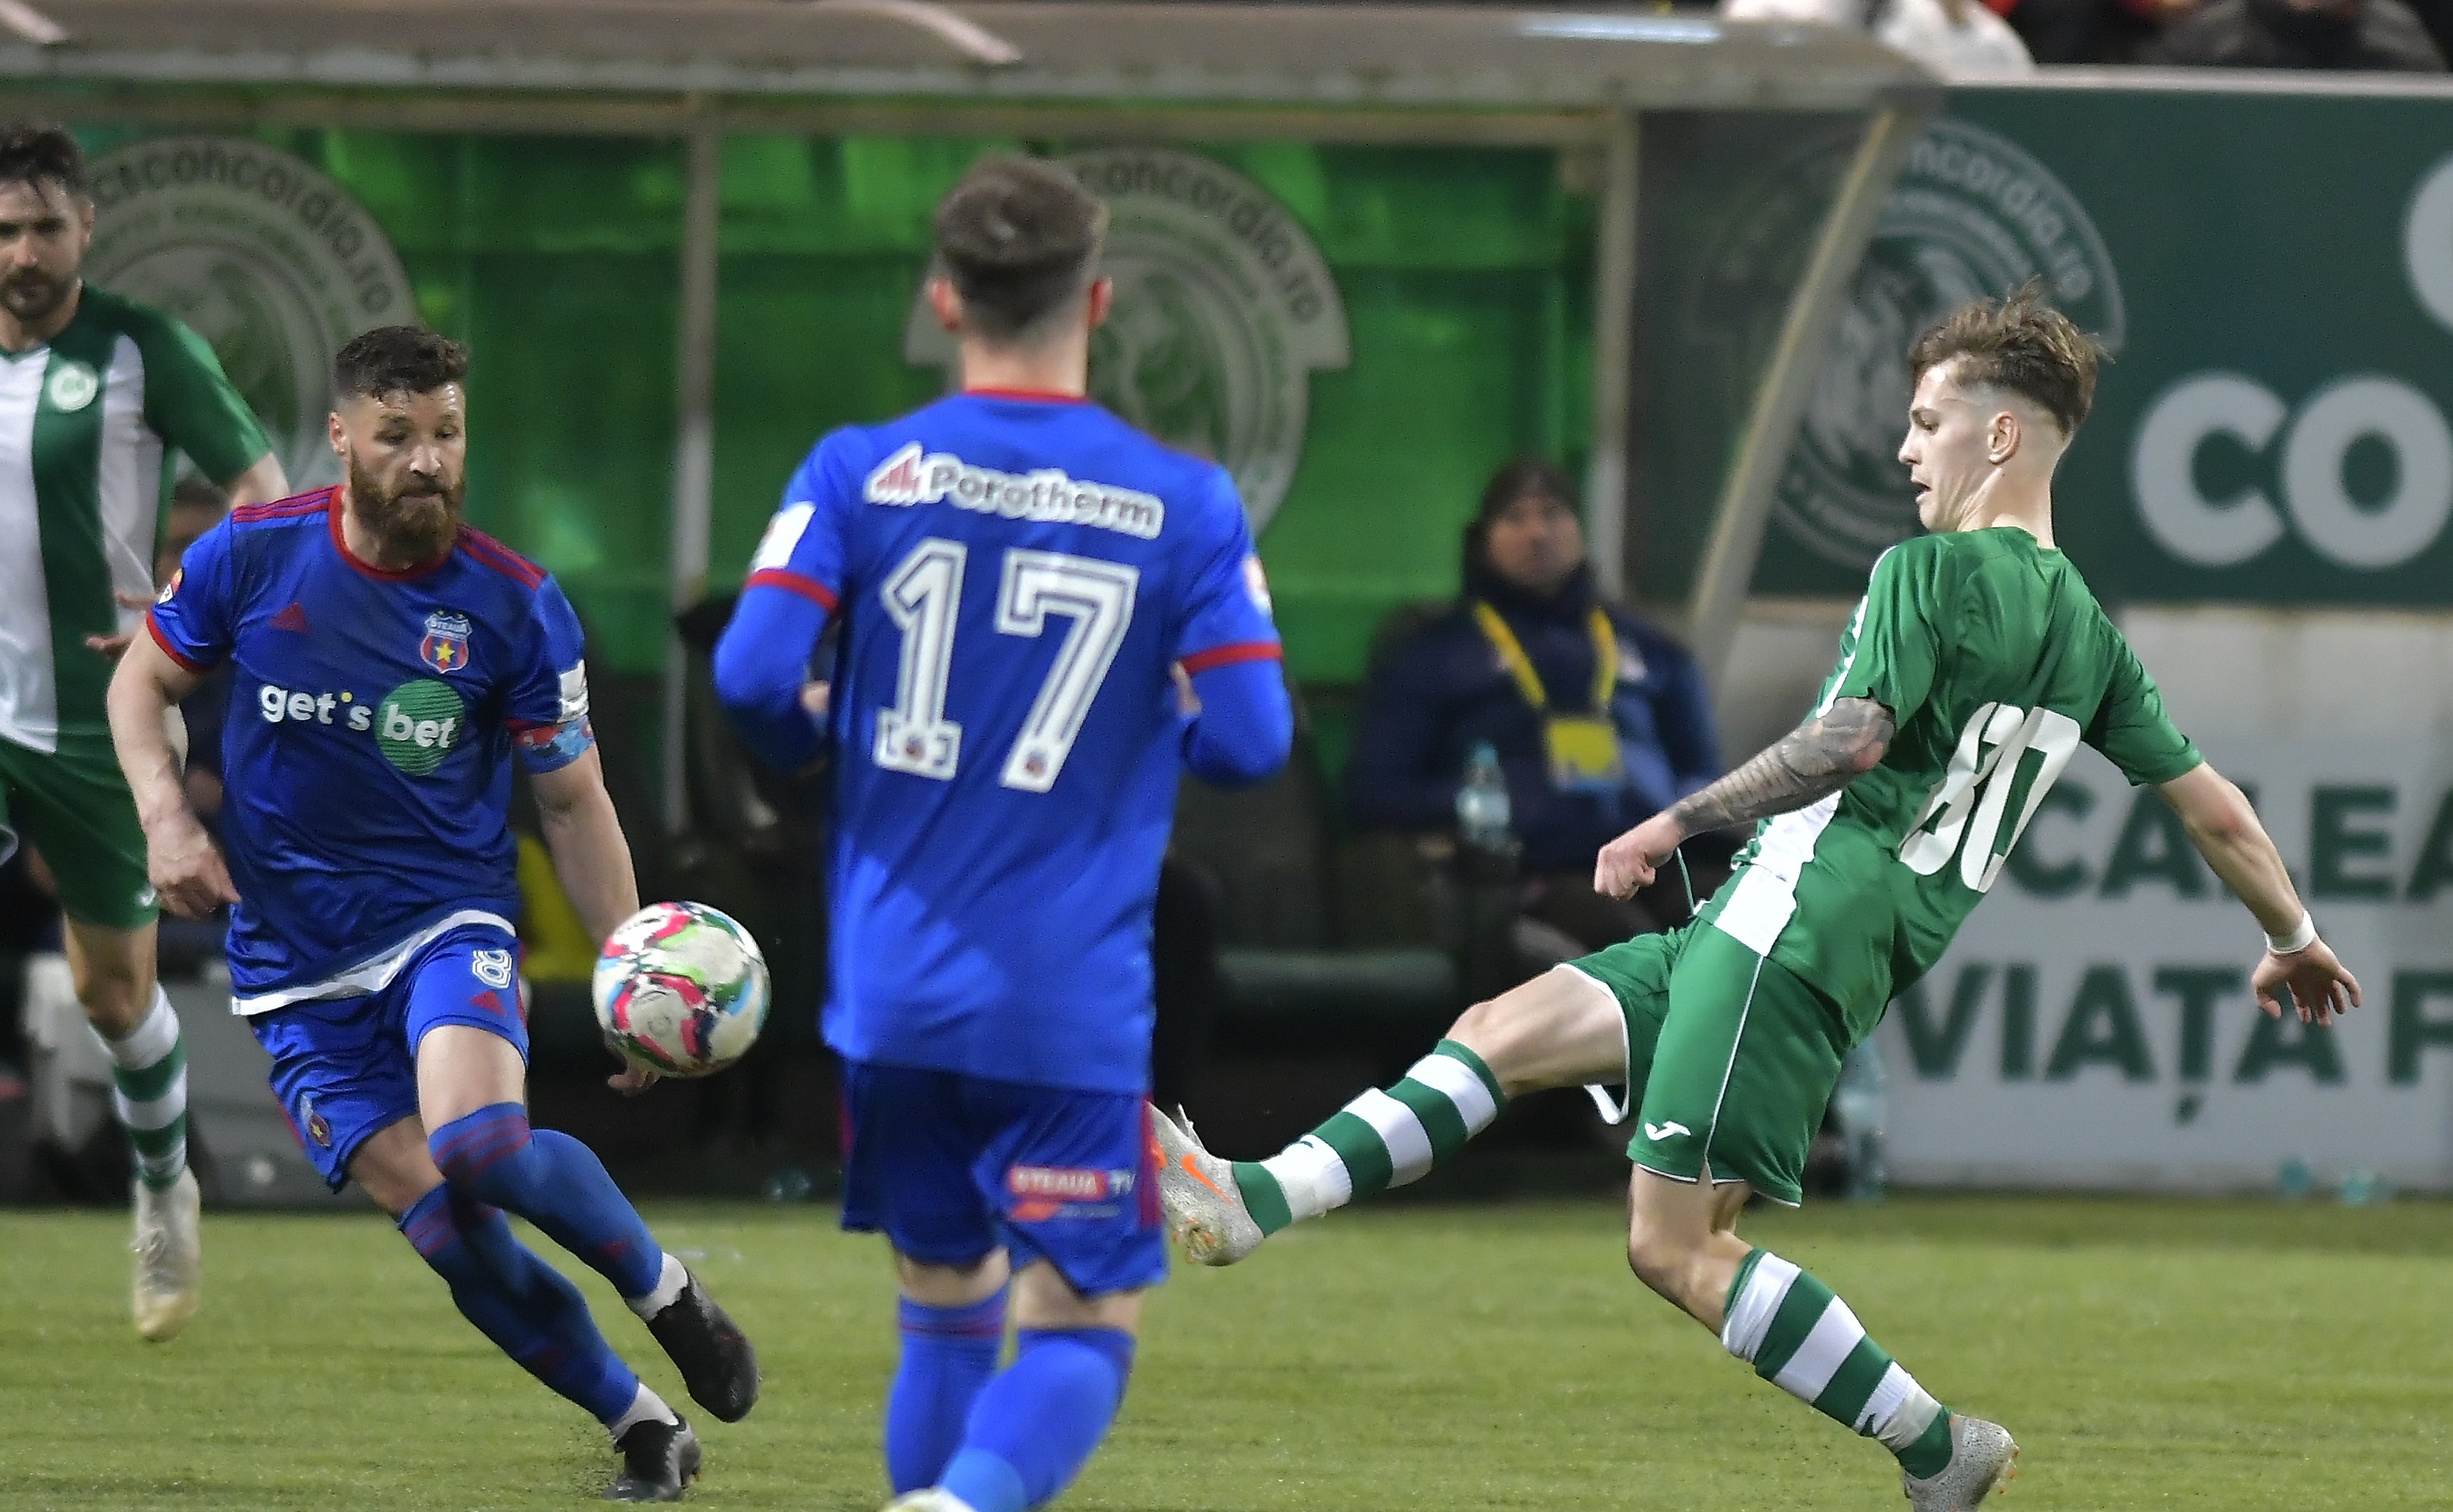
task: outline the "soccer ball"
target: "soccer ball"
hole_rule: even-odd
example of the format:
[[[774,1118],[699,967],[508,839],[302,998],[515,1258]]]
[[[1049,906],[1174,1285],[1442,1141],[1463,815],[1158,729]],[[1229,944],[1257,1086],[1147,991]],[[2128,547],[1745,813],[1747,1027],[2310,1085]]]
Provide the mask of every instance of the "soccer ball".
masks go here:
[[[755,1043],[768,1011],[770,980],[759,946],[747,930],[722,911],[692,902],[668,902],[646,906],[615,929],[603,947],[591,980],[597,1021],[610,1049],[631,1064],[669,1077],[693,1078],[710,1075],[736,1062]]]

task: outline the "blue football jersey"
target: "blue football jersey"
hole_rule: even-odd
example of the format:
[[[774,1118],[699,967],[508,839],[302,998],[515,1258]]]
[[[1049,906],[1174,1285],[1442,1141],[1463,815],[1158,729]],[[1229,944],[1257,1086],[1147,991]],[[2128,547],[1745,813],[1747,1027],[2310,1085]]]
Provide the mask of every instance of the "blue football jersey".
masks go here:
[[[234,996],[243,1011],[264,1011],[378,960],[406,941],[451,922],[516,919],[515,843],[507,822],[513,750],[537,773],[575,761],[590,744],[581,631],[553,579],[492,539],[468,527],[438,562],[401,571],[379,570],[349,554],[341,535],[338,489],[327,489],[236,510],[193,544],[148,619],[152,638],[180,665],[197,672],[229,660],[232,685],[222,750],[225,789],[221,825],[229,871],[239,895],[228,942]]]
[[[791,480],[747,582],[799,593],[840,614],[844,630],[828,712],[838,753],[832,854],[828,1042],[847,1058],[1087,1091],[1136,1092],[1146,1087],[1152,1006],[1148,945],[1158,868],[1170,827],[1186,723],[1176,706],[1170,672],[1281,656],[1241,502],[1222,467],[1162,447],[1095,405],[1042,395],[968,391],[881,427],[839,430],[822,441]]]

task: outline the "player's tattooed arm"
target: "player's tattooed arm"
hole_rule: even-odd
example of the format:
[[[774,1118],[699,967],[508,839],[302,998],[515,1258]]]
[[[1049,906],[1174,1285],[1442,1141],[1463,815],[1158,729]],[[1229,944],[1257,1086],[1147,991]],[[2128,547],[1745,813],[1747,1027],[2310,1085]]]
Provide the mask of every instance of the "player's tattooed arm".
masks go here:
[[[1670,816],[1685,835],[1745,824],[1806,806],[1834,792],[1880,762],[1896,729],[1891,711],[1871,698],[1843,698],[1737,768],[1671,806]]]
[[[1896,730],[1892,711],[1870,698],[1842,699],[1744,765],[1605,845],[1595,859],[1594,888],[1603,894],[1622,898],[1655,880],[1655,871],[1688,836],[1711,829],[1746,823],[1801,808],[1833,793],[1880,762]]]

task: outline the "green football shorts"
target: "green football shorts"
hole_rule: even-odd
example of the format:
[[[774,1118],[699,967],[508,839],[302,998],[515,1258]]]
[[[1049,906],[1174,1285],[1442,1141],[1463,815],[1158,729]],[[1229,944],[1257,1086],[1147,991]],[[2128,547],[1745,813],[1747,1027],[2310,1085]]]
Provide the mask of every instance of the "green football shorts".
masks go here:
[[[148,875],[146,845],[130,793],[107,735],[62,733],[55,754],[45,754],[0,737],[0,827],[38,850],[54,878],[64,912],[80,923],[119,930],[137,930],[154,920],[159,909]]]
[[[1681,1182],[1745,1182],[1773,1201],[1797,1206],[1805,1159],[1834,1088],[1848,1041],[1840,1009],[1798,976],[1700,921],[1674,932],[1645,935],[1567,965],[1611,992],[1623,1009],[1627,1038],[1626,1085],[1639,1109],[1629,1157],[1645,1169]]]

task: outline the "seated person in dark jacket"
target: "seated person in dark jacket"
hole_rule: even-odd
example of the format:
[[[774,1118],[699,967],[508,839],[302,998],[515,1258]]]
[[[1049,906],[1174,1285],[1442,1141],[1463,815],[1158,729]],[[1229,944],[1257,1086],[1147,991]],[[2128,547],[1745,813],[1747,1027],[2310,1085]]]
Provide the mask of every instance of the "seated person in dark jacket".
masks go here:
[[[2417,11],[2401,0],[2212,0],[2168,29],[2141,60],[2152,65],[2372,71],[2386,70],[2444,72],[2446,64]]]
[[[1716,737],[1704,681],[1692,657],[1670,636],[1598,594],[1585,557],[1572,484],[1555,465],[1529,459],[1508,464],[1490,480],[1466,539],[1461,603],[1381,657],[1367,687],[1347,775],[1347,810],[1360,829],[1451,830],[1468,754],[1479,742],[1493,746],[1505,773],[1528,895],[1526,913],[1592,950],[1688,917],[1675,873],[1630,904],[1596,895],[1589,885],[1596,853],[1609,839],[1720,775]]]

